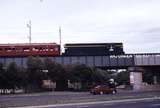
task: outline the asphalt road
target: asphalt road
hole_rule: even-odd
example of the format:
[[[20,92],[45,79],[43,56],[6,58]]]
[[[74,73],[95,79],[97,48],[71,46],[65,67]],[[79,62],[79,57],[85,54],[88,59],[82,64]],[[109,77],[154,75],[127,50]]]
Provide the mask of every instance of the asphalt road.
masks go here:
[[[96,95],[91,94],[88,92],[64,92],[56,94],[56,92],[54,93],[55,92],[48,94],[49,93],[43,94],[44,93],[37,94],[15,95],[3,95],[1,96],[0,94],[0,103],[4,101],[24,101],[22,100],[26,101],[39,99],[40,100],[42,99],[43,100],[58,99],[56,100],[65,99],[91,99],[101,97],[111,97],[126,96],[130,97],[134,96],[132,97],[143,96],[152,96],[150,97],[156,96],[160,96],[160,91],[151,91],[149,92],[118,92],[118,93],[113,95],[113,94]]]
[[[159,91],[155,92],[128,92],[124,91],[126,92],[118,92],[117,94],[111,95],[113,94],[99,95],[93,95],[88,92],[57,92],[43,93],[37,94],[13,95],[6,95],[0,96],[0,107],[2,106],[6,107],[23,106],[42,105],[54,104],[58,104],[63,102],[64,103],[81,102],[85,102],[89,100],[96,101],[105,101],[117,99],[126,97],[129,98],[149,97],[151,97],[160,96],[160,92]],[[84,100],[86,101],[83,101]]]
[[[127,102],[113,103],[115,102],[111,103],[97,103],[93,104],[77,105],[69,105],[59,106],[55,106],[54,107],[52,106],[39,107],[42,108],[160,108],[160,100],[146,100],[148,101],[144,100],[146,101],[133,101]],[[31,108],[33,107],[29,107],[27,108]],[[36,108],[35,106],[34,108]]]

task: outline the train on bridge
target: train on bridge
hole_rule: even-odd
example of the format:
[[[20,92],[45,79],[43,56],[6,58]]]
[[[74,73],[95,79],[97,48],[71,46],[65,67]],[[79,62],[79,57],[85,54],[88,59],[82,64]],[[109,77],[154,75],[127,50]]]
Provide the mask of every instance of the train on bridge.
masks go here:
[[[89,56],[87,55],[92,56],[98,56],[113,55],[124,55],[123,46],[123,44],[121,43],[82,43],[84,44],[80,43],[76,43],[74,44],[65,44],[64,49],[65,47],[65,53],[62,55],[69,56]]]
[[[22,43],[20,44],[0,44],[0,57],[20,57],[37,56],[52,57],[57,56],[61,56],[61,53],[60,45],[55,43]],[[123,55],[124,53],[123,48],[123,44],[121,43],[76,43],[72,44],[65,44],[64,47],[65,51],[66,52],[62,53],[62,56],[93,56],[114,55]]]
[[[56,56],[60,55],[60,46],[58,44],[54,43],[30,43],[32,44],[26,43],[22,43],[24,44],[0,44],[0,57],[19,57],[34,56]]]

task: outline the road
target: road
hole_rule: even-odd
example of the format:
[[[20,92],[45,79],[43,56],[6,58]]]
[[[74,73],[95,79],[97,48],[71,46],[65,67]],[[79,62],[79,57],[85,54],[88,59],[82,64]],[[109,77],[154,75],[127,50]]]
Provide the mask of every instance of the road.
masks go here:
[[[160,100],[154,100],[150,101],[145,101],[135,102],[131,102],[117,103],[109,103],[99,104],[85,105],[75,105],[77,106],[74,105],[70,106],[56,107],[57,108],[160,108]],[[56,108],[54,107],[47,107],[50,108]]]
[[[101,95],[93,95],[88,92],[55,92],[35,94],[10,95],[6,95],[0,96],[0,108],[1,106],[6,107],[23,106],[45,105],[56,104],[62,103],[66,104],[65,103],[85,102],[92,101],[106,101],[118,99],[124,99],[128,98],[130,99],[137,98],[152,97],[159,96],[160,98],[160,92],[158,91],[156,92],[118,92],[117,94],[111,95],[113,94]]]
[[[95,102],[81,103],[66,104],[50,105],[37,106],[23,107],[18,107],[21,108],[160,108],[160,99],[149,98],[145,98],[143,99],[131,99],[112,101]]]

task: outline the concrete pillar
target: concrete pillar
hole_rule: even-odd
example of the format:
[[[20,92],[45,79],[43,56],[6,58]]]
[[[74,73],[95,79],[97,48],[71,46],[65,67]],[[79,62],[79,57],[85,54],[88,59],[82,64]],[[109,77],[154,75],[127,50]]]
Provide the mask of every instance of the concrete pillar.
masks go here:
[[[129,67],[128,70],[130,73],[130,83],[133,87],[133,90],[141,90],[142,86],[142,75],[143,69],[140,67]]]
[[[153,77],[154,83],[154,85],[157,85],[157,76],[155,76]]]

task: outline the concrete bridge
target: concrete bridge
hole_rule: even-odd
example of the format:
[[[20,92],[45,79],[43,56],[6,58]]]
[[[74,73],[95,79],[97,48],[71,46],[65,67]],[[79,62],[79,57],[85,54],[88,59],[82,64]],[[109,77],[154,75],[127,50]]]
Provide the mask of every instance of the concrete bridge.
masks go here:
[[[160,73],[160,53],[155,53],[153,54],[131,54],[119,55],[101,56],[66,56],[48,57],[48,58],[58,63],[66,65],[71,64],[85,64],[89,66],[106,69],[128,69],[128,70],[130,73],[130,79],[134,89],[136,90],[143,89],[141,88],[146,89],[143,85],[142,80],[142,73],[145,71],[150,70],[150,72],[154,72],[155,75],[153,79],[154,79],[154,83],[157,84],[157,79],[156,75]],[[26,57],[16,57],[12,58],[2,57],[0,58],[0,62],[6,65],[7,65],[11,62],[16,62],[18,66],[22,67],[26,67],[26,63],[27,59]],[[47,57],[42,57],[42,59],[46,58]],[[152,86],[151,89],[153,88]]]

